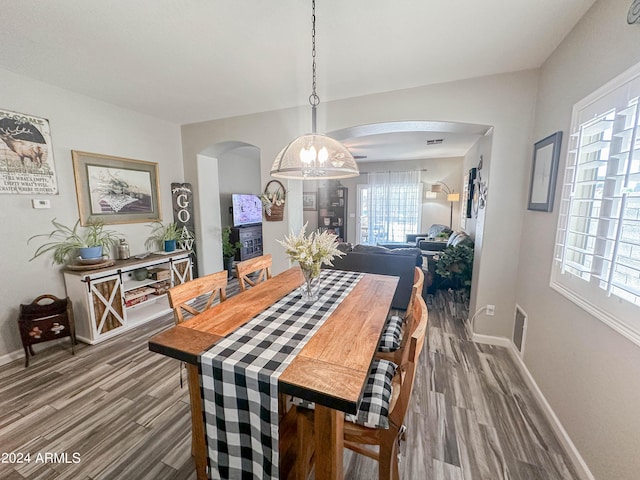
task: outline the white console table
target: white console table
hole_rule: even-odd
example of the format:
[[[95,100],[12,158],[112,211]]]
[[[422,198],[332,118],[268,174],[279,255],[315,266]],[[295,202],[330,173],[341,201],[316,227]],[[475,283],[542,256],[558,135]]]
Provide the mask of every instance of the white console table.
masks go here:
[[[68,297],[73,301],[77,339],[90,344],[98,343],[165,314],[171,312],[166,292],[167,288],[192,280],[191,262],[188,251],[177,251],[167,254],[152,254],[143,259],[117,260],[102,268],[88,267],[63,270]],[[159,270],[161,278],[148,278],[141,280],[135,280],[134,271],[142,268]]]

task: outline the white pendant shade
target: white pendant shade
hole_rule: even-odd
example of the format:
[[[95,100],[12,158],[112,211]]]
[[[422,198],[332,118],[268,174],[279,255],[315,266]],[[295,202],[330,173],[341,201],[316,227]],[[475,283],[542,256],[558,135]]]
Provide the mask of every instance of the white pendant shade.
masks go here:
[[[275,159],[270,173],[273,177],[295,179],[337,179],[358,176],[359,171],[353,156],[346,147],[336,140],[323,134],[314,133],[301,136],[295,139],[282,149]]]
[[[320,102],[319,98],[316,92],[316,27],[315,0],[312,1],[312,92],[309,97],[312,113],[312,133],[301,136],[295,139],[282,149],[275,159],[270,173],[273,177],[289,179],[337,179],[358,176],[359,170],[353,157],[347,148],[338,141],[325,135],[316,133],[316,109]]]

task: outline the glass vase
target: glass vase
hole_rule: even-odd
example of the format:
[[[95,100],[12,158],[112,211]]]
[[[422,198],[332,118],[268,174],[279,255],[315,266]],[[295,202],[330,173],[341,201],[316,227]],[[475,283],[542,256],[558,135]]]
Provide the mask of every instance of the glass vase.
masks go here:
[[[314,274],[314,270],[315,269],[301,266],[301,269],[305,279],[305,282],[300,286],[300,291],[303,301],[310,303],[318,300],[319,296],[319,280],[318,276]]]

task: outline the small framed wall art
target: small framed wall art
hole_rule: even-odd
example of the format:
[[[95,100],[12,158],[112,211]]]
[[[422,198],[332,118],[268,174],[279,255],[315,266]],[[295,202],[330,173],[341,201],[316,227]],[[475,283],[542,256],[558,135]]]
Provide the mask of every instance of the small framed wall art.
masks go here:
[[[303,210],[308,211],[317,211],[317,192],[303,192]]]
[[[562,132],[559,131],[533,144],[534,146],[533,161],[529,196],[528,209],[547,212],[551,212],[553,208],[554,197],[560,152],[562,137]]]

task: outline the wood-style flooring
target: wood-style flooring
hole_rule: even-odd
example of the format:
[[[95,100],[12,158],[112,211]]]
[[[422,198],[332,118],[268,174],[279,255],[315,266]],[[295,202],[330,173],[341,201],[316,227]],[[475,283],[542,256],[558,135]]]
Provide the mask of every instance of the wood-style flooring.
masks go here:
[[[26,370],[22,359],[0,367],[0,453],[31,454],[30,463],[10,463],[8,455],[0,459],[0,479],[147,480],[195,479],[194,464],[190,455],[190,420],[187,388],[179,388],[179,362],[148,351],[146,339],[174,323],[170,315],[94,346],[80,345],[73,357],[68,342],[56,345],[34,356]],[[406,421],[407,437],[401,448],[400,472],[403,480],[425,479],[442,480],[533,480],[578,479],[577,475],[506,350],[502,348],[475,344],[468,339],[463,323],[466,313],[464,305],[449,292],[438,292],[429,302],[429,340],[421,358],[412,403]],[[370,459],[345,452],[345,479],[369,479],[377,478],[377,464]],[[60,455],[53,461],[43,462],[45,453]],[[231,281],[228,294],[237,293],[237,282]]]

